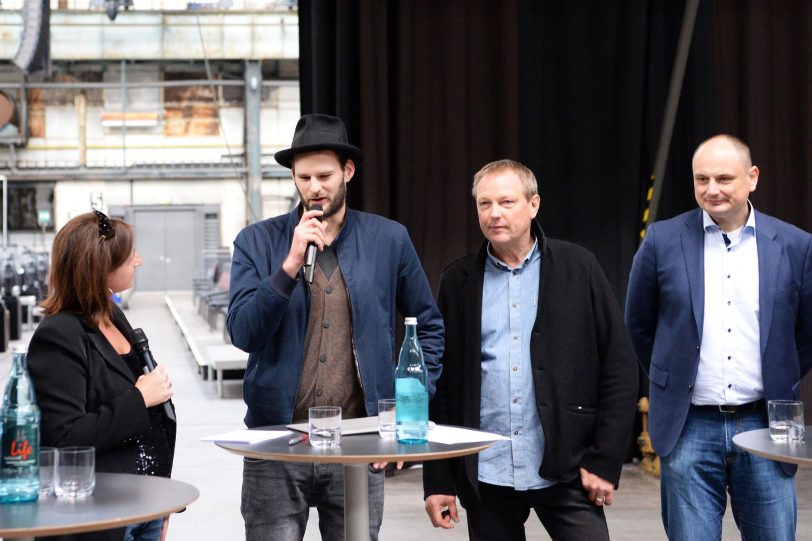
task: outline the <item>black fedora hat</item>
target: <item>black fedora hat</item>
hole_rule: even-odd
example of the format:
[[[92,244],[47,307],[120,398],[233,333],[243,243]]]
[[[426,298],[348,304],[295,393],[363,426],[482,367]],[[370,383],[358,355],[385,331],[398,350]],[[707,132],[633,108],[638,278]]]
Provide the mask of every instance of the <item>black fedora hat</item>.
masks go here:
[[[344,157],[351,159],[357,164],[363,160],[363,154],[360,149],[348,143],[345,125],[339,117],[321,114],[309,114],[301,117],[298,121],[292,141],[291,148],[277,152],[274,156],[278,163],[287,168],[291,168],[294,155],[297,154],[322,150],[331,150]]]

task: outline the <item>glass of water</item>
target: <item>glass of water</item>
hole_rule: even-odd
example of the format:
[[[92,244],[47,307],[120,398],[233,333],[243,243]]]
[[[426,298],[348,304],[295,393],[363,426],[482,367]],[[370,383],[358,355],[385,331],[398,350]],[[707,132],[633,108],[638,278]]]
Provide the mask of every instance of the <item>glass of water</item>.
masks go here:
[[[782,442],[804,440],[804,424],[803,403],[800,401],[782,400],[770,400],[768,403],[768,417],[770,436],[774,441]]]
[[[395,399],[380,399],[378,402],[378,425],[380,437],[386,439],[391,439],[395,437],[396,433]]]
[[[56,449],[52,447],[41,447],[39,454],[40,497],[47,497],[52,495],[54,490],[54,475],[56,455]]]
[[[336,448],[340,446],[341,438],[341,408],[337,406],[317,406],[309,408],[309,441],[311,446],[319,448]]]
[[[83,498],[92,494],[95,486],[95,447],[76,446],[57,449],[54,488],[55,493],[58,498],[68,499]]]

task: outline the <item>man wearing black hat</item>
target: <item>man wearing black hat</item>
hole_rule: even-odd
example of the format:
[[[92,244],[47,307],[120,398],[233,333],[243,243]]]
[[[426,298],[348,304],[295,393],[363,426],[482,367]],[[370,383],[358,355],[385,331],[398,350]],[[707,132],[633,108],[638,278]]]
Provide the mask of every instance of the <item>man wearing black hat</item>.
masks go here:
[[[297,124],[291,148],[277,153],[274,158],[283,166],[289,167],[302,203],[290,213],[253,224],[241,231],[235,239],[227,326],[234,345],[250,353],[244,383],[244,396],[248,409],[244,422],[250,427],[308,421],[308,407],[320,405],[341,405],[343,419],[377,415],[377,399],[394,397],[395,311],[418,319],[418,334],[430,376],[429,393],[433,394],[443,348],[443,323],[418,257],[404,227],[391,220],[346,208],[346,188],[364,154],[348,142],[343,122],[334,116],[305,114]],[[304,464],[245,459],[241,508],[248,540],[303,539],[310,506],[317,506],[322,539],[344,539],[343,470],[339,464]],[[372,469],[369,474],[370,538],[376,540],[383,514],[383,471]],[[317,246],[315,262],[307,261],[308,244]]]

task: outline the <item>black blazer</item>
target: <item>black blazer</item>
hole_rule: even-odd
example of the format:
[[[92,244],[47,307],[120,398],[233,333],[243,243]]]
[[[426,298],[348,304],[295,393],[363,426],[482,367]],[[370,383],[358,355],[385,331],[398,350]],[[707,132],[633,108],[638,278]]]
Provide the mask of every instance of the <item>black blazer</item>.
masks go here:
[[[127,365],[100,331],[75,314],[63,312],[44,318],[35,331],[29,345],[27,362],[42,416],[40,430],[41,445],[59,447],[90,444],[96,448],[96,472],[135,473],[139,449],[134,437],[150,431],[150,419],[142,395],[135,387],[135,378]],[[114,307],[113,323],[132,344],[132,328],[121,310]],[[91,536],[82,535],[81,539],[123,539],[123,528]],[[175,424],[165,418],[167,436],[173,452],[176,432]]]
[[[534,220],[533,231],[543,251],[537,315],[530,343],[536,401],[546,441],[540,475],[546,479],[568,483],[578,478],[580,466],[617,486],[629,443],[635,414],[638,385],[636,358],[617,303],[597,261],[590,252],[572,243],[547,239]],[[430,405],[431,419],[439,423],[480,428],[482,290],[487,242],[478,251],[454,262],[444,271],[438,295],[438,304],[445,323],[446,339],[442,373],[435,396]],[[463,458],[425,462],[424,467],[424,494],[457,494],[464,504],[477,497],[478,457],[472,455]]]

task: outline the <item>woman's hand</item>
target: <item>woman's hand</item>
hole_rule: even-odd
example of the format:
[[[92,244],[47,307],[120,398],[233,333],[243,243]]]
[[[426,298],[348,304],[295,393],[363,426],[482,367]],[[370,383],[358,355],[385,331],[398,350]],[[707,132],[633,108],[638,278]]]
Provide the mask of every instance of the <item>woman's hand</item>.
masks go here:
[[[163,366],[161,365],[148,374],[139,377],[135,385],[141,393],[147,408],[164,403],[173,397],[172,385],[167,375]]]

